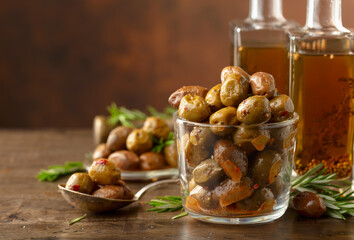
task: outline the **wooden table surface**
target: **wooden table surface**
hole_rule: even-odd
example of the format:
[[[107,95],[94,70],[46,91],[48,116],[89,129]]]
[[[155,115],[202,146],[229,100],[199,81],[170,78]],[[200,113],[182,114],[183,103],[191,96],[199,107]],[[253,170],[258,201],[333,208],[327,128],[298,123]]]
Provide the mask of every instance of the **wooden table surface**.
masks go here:
[[[93,145],[90,130],[75,130],[71,131],[57,130],[43,130],[39,131],[29,130],[0,130],[0,239],[74,239],[78,238],[91,239],[213,239],[354,239],[354,218],[350,218],[344,221],[326,217],[319,219],[307,219],[299,216],[290,208],[283,217],[271,223],[260,225],[236,226],[211,224],[197,221],[188,216],[177,220],[170,220],[177,213],[165,213],[145,212],[148,207],[142,204],[155,196],[164,195],[174,195],[179,193],[179,186],[175,184],[152,190],[144,196],[141,203],[136,203],[120,210],[114,212],[102,214],[88,213],[85,219],[69,227],[68,222],[73,219],[82,216],[85,212],[74,208],[65,201],[57,190],[57,184],[66,182],[66,178],[60,179],[56,182],[38,182],[35,176],[41,168],[46,169],[49,165],[62,164],[66,161],[82,161],[84,154],[92,150]],[[135,191],[146,183],[127,182]]]

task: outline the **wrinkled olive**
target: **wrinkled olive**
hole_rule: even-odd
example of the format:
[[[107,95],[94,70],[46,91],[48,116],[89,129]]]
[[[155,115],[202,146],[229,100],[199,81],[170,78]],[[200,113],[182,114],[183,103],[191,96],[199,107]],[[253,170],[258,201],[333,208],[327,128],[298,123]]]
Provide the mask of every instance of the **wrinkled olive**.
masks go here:
[[[105,143],[102,143],[98,145],[95,149],[92,155],[93,160],[94,159],[103,158],[107,158],[111,152],[108,147]]]
[[[147,152],[140,155],[140,168],[143,170],[155,170],[164,168],[166,166],[166,162],[162,154],[153,152]]]
[[[301,192],[295,195],[292,202],[293,206],[294,209],[300,214],[307,217],[312,217],[317,218],[321,216],[325,213],[326,209],[326,206],[324,201],[320,196],[316,194],[311,192],[305,191],[306,192]]]
[[[211,110],[214,112],[224,107],[224,106],[222,103],[220,98],[221,84],[219,84],[210,89],[205,98],[205,99],[210,106]]]
[[[161,139],[161,138],[165,140],[167,139],[170,133],[170,128],[166,122],[166,121],[158,117],[148,117],[145,121],[142,129],[156,137],[157,139]]]
[[[240,122],[247,124],[253,124],[264,123],[268,121],[271,117],[271,112],[270,108],[269,101],[266,97],[257,95],[249,97],[240,103],[237,109],[237,117]]]
[[[271,135],[271,139],[270,142],[272,143],[270,147],[272,149],[274,149],[278,151],[282,151],[282,150],[290,148],[292,146],[293,146],[295,140],[296,132],[294,131],[292,126],[283,126],[285,127],[281,127],[275,128],[270,131]]]
[[[239,124],[239,122],[237,118],[237,109],[234,107],[224,107],[211,115],[209,119],[209,123],[213,125],[219,125],[211,127],[211,131],[216,135],[221,136],[225,136],[232,133],[234,130],[234,128],[227,127],[223,127],[223,125],[235,125]]]
[[[135,196],[133,192],[127,185],[123,180],[119,180],[117,184],[116,185],[123,187],[124,191],[124,199],[131,199]]]
[[[196,184],[201,186],[210,189],[214,188],[217,185],[224,179],[224,171],[214,159],[207,159],[200,163],[193,171],[193,178]]]
[[[182,145],[186,160],[189,166],[194,167],[204,160],[208,159],[210,157],[212,149],[202,144],[198,144],[194,145],[190,140],[190,136],[187,132],[182,138]]]
[[[276,177],[277,177],[280,170],[281,164],[281,158],[279,154],[271,150],[266,149],[256,155],[253,161],[252,167],[249,169],[252,169],[252,177],[255,182],[255,183],[259,184],[260,187],[263,187],[274,182]]]
[[[225,180],[218,186],[213,190],[213,198],[219,200],[219,203],[221,207],[225,207],[231,204],[242,200],[251,196],[254,190],[253,188],[253,184],[251,179],[247,177],[246,177],[241,180],[242,181],[236,182],[229,178]]]
[[[67,189],[80,192],[83,193],[90,194],[92,191],[94,187],[94,184],[92,180],[88,174],[86,173],[75,173],[71,175],[66,184],[65,187]]]
[[[109,149],[113,152],[114,151],[122,150],[126,149],[126,143],[128,135],[133,131],[133,129],[129,127],[123,126],[119,126],[112,130],[109,135],[107,141],[107,145]]]
[[[223,105],[228,106],[232,106],[237,107],[243,100],[247,98],[249,91],[250,85],[249,87],[249,82],[244,77],[239,74],[230,74],[222,84],[221,87],[220,94],[220,98]]]
[[[138,156],[133,152],[125,150],[119,150],[121,151],[117,151],[111,154],[108,159],[114,163],[120,170],[138,170],[140,166],[140,161]]]
[[[248,165],[248,161],[247,156],[244,150],[239,147],[232,142],[228,140],[220,140],[216,142],[214,149],[214,157],[218,164],[222,167],[226,174],[228,176],[235,181],[240,181],[241,178],[247,174]]]
[[[124,199],[124,188],[120,186],[108,185],[109,186],[104,186],[94,191],[92,195],[98,197],[104,198],[119,199]]]
[[[187,120],[195,122],[201,122],[207,118],[211,113],[210,107],[209,106],[205,99],[199,96],[198,96],[187,95],[182,98],[178,111],[179,116]]]
[[[121,176],[121,172],[120,171],[115,165],[112,161],[102,158],[100,159],[96,159],[92,164],[89,169],[88,173],[92,180],[97,183],[101,185],[112,185],[116,184],[118,180],[120,180]]]
[[[151,135],[145,131],[141,129],[135,129],[128,135],[127,142],[127,146],[128,150],[132,151],[138,154],[146,152],[150,150],[153,146],[153,140]]]
[[[250,78],[250,83],[253,95],[260,95],[264,96],[269,99],[273,97],[275,92],[275,83],[274,79],[272,75],[264,72],[255,72]]]
[[[271,116],[271,121],[274,122],[279,122],[284,121],[292,117],[294,112],[294,105],[290,97],[282,94],[270,100],[270,105],[272,117]]]
[[[234,143],[241,148],[246,151],[247,155],[249,155],[257,151],[262,151],[270,140],[270,134],[268,130],[255,127],[249,127],[246,125],[242,125],[236,130],[233,136]]]
[[[181,88],[172,93],[168,100],[170,105],[176,109],[178,109],[181,101],[183,97],[187,95],[191,95],[193,96],[197,95],[203,98],[205,98],[206,95],[208,91],[208,89],[200,86],[185,86]]]
[[[248,198],[236,203],[236,207],[243,210],[250,211],[255,211],[259,209],[262,205],[264,203],[268,200],[274,199],[274,196],[272,192],[269,188],[260,188],[262,189],[258,189]]]
[[[250,77],[248,73],[241,68],[237,66],[228,66],[224,68],[223,69],[221,72],[221,82],[223,83],[227,78],[230,74],[238,74],[242,75],[248,82]]]
[[[167,146],[166,146],[163,151],[166,161],[169,165],[173,167],[177,167],[178,165],[178,158],[176,144],[171,144]]]
[[[214,198],[213,199],[212,193],[211,191],[202,187],[197,185],[190,193],[191,196],[197,200],[200,207],[205,209],[212,210],[218,208],[218,200]]]
[[[194,127],[190,134],[190,135],[189,139],[192,144],[195,145],[203,146],[207,148],[212,147],[214,143],[216,140],[216,136],[214,135],[213,134],[209,127],[196,126],[198,127]]]

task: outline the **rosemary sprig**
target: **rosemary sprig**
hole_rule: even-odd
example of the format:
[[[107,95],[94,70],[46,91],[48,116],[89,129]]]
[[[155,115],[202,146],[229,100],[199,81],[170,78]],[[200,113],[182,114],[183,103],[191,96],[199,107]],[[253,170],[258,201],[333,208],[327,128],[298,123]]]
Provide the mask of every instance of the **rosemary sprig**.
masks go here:
[[[174,141],[174,136],[173,132],[170,132],[167,140],[163,140],[162,138],[160,139],[155,138],[157,137],[153,137],[153,142],[154,140],[155,145],[152,150],[154,152],[160,153],[164,148],[165,147],[169,145],[174,144],[175,140]]]
[[[108,112],[109,110],[110,116],[108,121],[112,124],[115,125],[119,124],[124,126],[135,127],[135,125],[130,121],[139,120],[143,120],[147,118],[146,114],[136,109],[134,109],[130,110],[124,107],[117,107],[116,103],[111,103],[111,105],[107,107]]]
[[[171,118],[174,113],[176,110],[174,108],[170,107],[166,107],[163,112],[158,112],[154,107],[150,106],[148,106],[147,109],[151,116],[155,116],[159,117],[163,119],[167,119]]]
[[[164,197],[155,197],[155,199],[153,199],[146,203],[147,204],[153,207],[153,208],[147,210],[148,212],[155,211],[159,213],[164,212],[171,212],[179,210],[183,210],[183,212],[171,218],[174,219],[180,218],[187,215],[188,215],[188,213],[184,211],[182,204],[182,200],[180,196],[166,196]]]
[[[308,191],[313,192],[317,194],[322,197],[325,203],[327,208],[326,213],[330,216],[336,218],[345,220],[346,219],[344,215],[349,215],[354,216],[354,193],[350,187],[342,192],[339,186],[332,183],[336,178],[336,174],[323,174],[326,170],[322,163],[316,166],[310,170],[305,174],[292,180],[291,184],[293,191],[291,194],[291,198],[298,192]]]
[[[82,216],[74,219],[69,222],[69,225],[71,225],[82,220],[83,219],[88,215],[86,213]]]
[[[40,171],[36,177],[42,182],[43,181],[49,181],[53,182],[54,181],[58,178],[65,175],[77,172],[80,172],[85,171],[84,167],[82,162],[66,162],[65,165],[51,166],[50,166],[48,170],[43,170],[45,169],[40,170]]]

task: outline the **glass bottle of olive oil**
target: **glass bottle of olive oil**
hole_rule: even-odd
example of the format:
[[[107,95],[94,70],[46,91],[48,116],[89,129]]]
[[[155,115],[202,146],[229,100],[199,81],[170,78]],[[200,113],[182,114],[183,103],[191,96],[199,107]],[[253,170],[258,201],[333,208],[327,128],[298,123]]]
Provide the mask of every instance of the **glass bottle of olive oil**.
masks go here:
[[[354,73],[353,34],[342,26],[341,15],[341,0],[308,0],[306,25],[300,29],[290,32],[290,69],[291,77],[290,93],[295,105],[296,110],[300,116],[295,164],[297,173],[302,174],[321,162],[325,165],[328,173],[335,173],[344,185],[351,184],[352,176],[353,142],[353,131],[354,123],[353,114],[354,100],[353,95]]]
[[[298,27],[298,24],[293,21],[286,20],[283,16],[282,11],[282,0],[250,0],[249,17],[243,20],[234,20],[230,22],[231,54],[231,64],[236,65],[241,67],[250,74],[260,71],[267,72],[273,75],[279,93],[289,94],[289,69],[288,46],[287,30]]]

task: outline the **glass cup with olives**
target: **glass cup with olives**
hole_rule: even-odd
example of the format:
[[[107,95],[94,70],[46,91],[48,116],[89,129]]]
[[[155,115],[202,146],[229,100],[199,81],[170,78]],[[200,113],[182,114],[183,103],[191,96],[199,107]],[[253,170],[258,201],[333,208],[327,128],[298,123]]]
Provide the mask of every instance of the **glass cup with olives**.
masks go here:
[[[206,92],[204,87],[194,86],[189,86],[179,89],[171,95],[170,104],[178,110],[175,117],[175,133],[177,144],[183,206],[190,216],[203,221],[230,224],[245,224],[269,222],[282,216],[288,207],[291,177],[296,140],[295,138],[299,116],[294,111],[294,105],[289,97],[278,93],[272,75],[262,72],[256,73],[251,76],[237,66],[223,68],[221,75],[221,82]],[[174,97],[178,94],[179,98]]]

